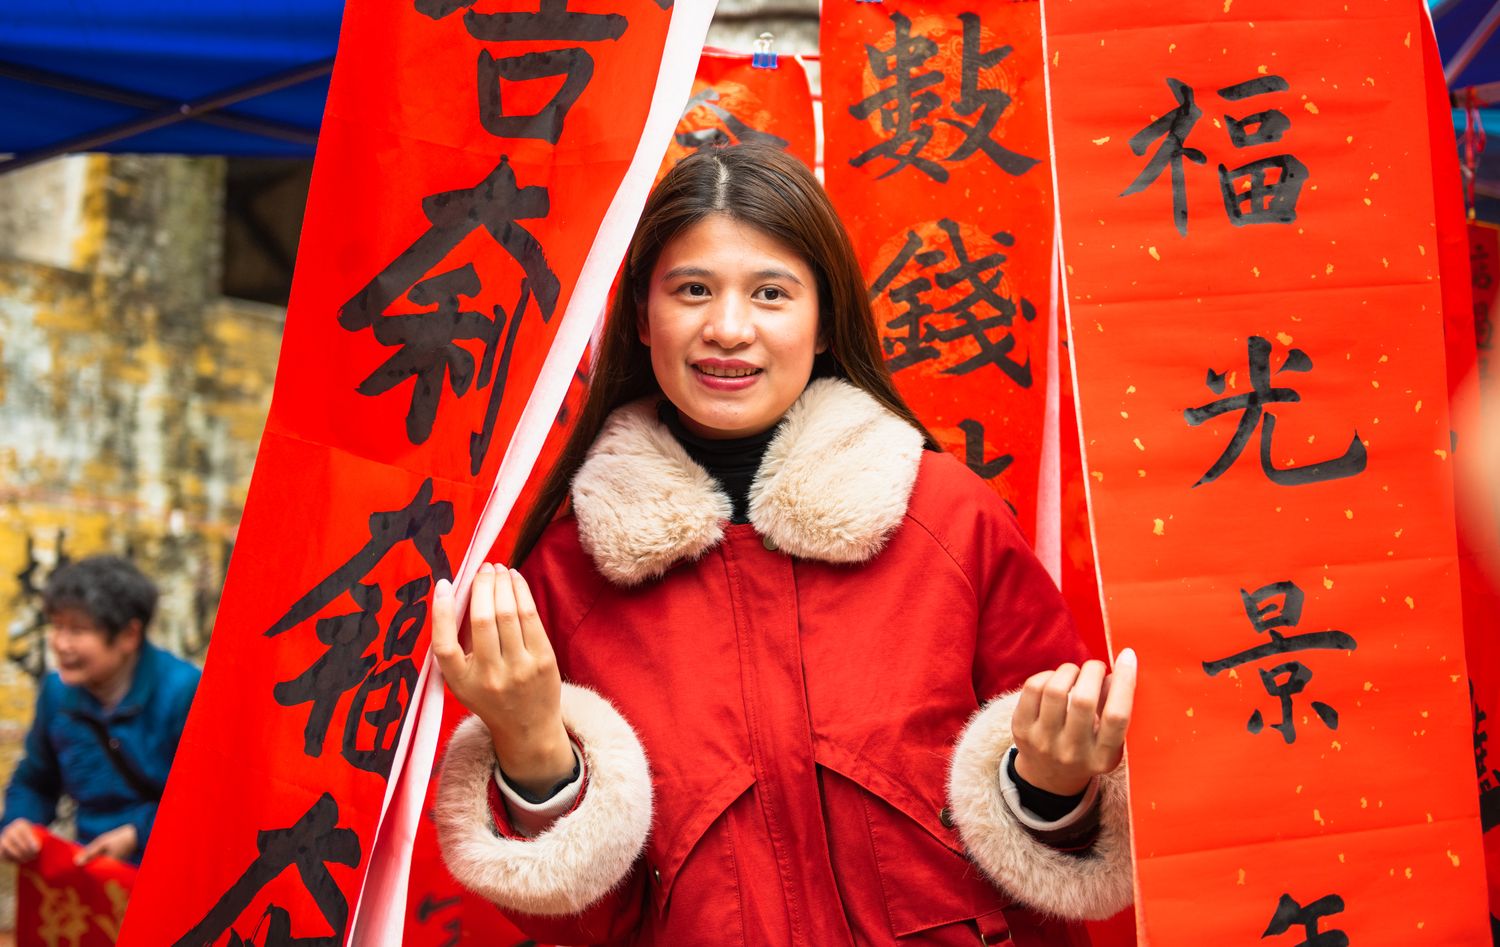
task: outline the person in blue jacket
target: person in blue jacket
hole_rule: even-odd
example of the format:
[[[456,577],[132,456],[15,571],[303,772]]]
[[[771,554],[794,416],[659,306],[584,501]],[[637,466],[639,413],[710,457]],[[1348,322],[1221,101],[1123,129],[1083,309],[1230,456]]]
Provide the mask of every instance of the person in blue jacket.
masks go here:
[[[34,859],[40,851],[32,826],[52,823],[61,795],[75,800],[80,864],[102,854],[138,864],[145,847],[200,676],[195,666],[150,644],[146,634],[159,596],[153,583],[125,558],[102,555],[86,558],[54,571],[43,593],[48,645],[56,668],[42,681],[34,720],[25,741],[24,754],[6,788],[4,814],[0,821],[0,857],[20,864]]]

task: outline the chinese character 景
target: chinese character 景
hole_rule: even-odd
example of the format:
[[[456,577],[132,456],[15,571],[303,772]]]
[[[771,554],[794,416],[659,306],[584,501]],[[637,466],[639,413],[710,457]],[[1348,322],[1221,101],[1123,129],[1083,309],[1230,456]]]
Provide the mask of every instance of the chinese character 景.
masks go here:
[[[1288,654],[1316,650],[1357,650],[1357,641],[1344,631],[1333,629],[1285,636],[1277,629],[1295,627],[1300,621],[1305,599],[1305,593],[1292,581],[1279,581],[1251,591],[1241,589],[1240,594],[1246,616],[1256,633],[1268,635],[1268,641],[1218,660],[1203,662],[1202,666],[1209,676],[1249,663]],[[1313,672],[1298,660],[1257,669],[1268,695],[1279,698],[1282,720],[1270,726],[1281,734],[1285,743],[1293,743],[1297,737],[1292,712],[1292,698],[1303,691],[1311,679]],[[1324,702],[1312,701],[1311,706],[1325,726],[1336,730],[1339,723],[1338,711]],[[1246,728],[1252,733],[1259,733],[1266,726],[1258,708],[1251,715]]]

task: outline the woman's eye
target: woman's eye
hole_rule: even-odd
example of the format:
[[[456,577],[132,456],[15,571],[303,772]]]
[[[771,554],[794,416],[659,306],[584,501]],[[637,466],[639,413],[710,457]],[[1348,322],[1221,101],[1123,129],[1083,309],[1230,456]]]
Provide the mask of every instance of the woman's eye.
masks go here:
[[[704,284],[698,283],[690,283],[684,285],[681,291],[688,296],[700,298],[705,297],[709,295],[709,290]]]
[[[763,297],[766,301],[773,302],[779,301],[785,298],[785,293],[778,288],[774,287],[764,287],[761,291]]]

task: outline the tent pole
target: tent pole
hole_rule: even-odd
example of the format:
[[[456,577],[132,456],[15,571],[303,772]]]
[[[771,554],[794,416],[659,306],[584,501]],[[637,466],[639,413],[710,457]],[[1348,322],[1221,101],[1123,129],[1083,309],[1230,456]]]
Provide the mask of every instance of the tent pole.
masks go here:
[[[1459,0],[1436,0],[1429,9],[1431,18],[1435,21],[1439,19],[1458,5]]]
[[[1496,0],[1481,22],[1450,61],[1444,66],[1445,82],[1451,87],[1456,79],[1474,59],[1500,26],[1500,0]]]
[[[37,68],[0,61],[0,77],[151,112],[177,111],[179,104],[173,100],[119,88]],[[212,125],[312,147],[316,141],[316,131],[299,126],[227,112],[212,112],[195,116],[195,120]]]
[[[1473,93],[1473,105],[1480,108],[1487,108],[1500,102],[1500,82],[1491,82],[1469,87],[1465,87],[1453,90],[1450,96],[1451,103],[1453,108],[1465,108],[1469,103],[1469,92]]]
[[[88,151],[150,131],[184,121],[217,119],[216,124],[242,123],[245,117],[216,114],[219,110],[251,98],[318,78],[331,73],[333,60],[329,59],[303,66],[192,102],[177,104],[156,100],[154,113],[124,122],[33,151],[0,160],[0,174],[35,164],[63,154]],[[274,137],[286,138],[287,126],[250,119],[252,123],[274,126],[279,131]],[[120,102],[120,97],[133,94],[113,89],[109,99]],[[315,139],[315,134],[303,131],[303,135]]]

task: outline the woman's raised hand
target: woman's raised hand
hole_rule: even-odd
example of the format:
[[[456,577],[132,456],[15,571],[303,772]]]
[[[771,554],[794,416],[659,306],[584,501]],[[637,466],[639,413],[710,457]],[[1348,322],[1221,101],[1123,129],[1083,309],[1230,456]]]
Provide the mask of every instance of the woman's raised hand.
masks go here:
[[[1136,655],[1128,648],[1117,656],[1113,673],[1107,673],[1103,661],[1089,660],[1081,667],[1068,662],[1056,669],[1035,674],[1024,683],[1011,728],[1018,753],[1015,763],[1017,774],[1030,785],[1066,797],[1082,792],[1093,777],[1115,770],[1122,758],[1125,738],[1132,712],[1137,670]]]
[[[561,682],[555,656],[525,579],[518,572],[486,563],[480,567],[473,584],[469,607],[471,650],[466,654],[459,643],[453,584],[441,579],[434,590],[432,649],[448,687],[462,704],[482,720],[489,730],[499,764],[512,785],[541,795],[574,772],[574,756],[560,710]]]

